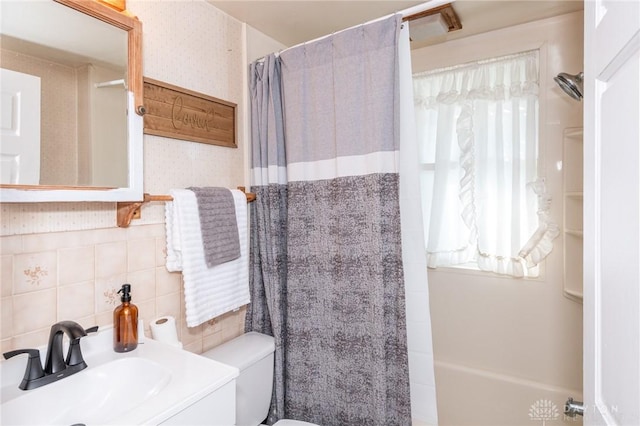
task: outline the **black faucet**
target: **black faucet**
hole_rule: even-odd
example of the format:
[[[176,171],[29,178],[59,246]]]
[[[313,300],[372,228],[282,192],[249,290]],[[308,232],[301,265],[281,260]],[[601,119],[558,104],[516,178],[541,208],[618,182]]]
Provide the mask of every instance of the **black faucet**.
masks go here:
[[[55,324],[51,327],[48,345],[46,362],[44,369],[45,374],[54,374],[66,369],[67,365],[64,358],[63,351],[63,333],[67,334],[70,340],[69,353],[70,355],[72,346],[76,347],[78,352],[80,350],[79,343],[79,339],[87,335],[83,327],[77,323],[72,321],[63,321]],[[80,353],[81,362],[84,362]],[[86,362],[84,367],[86,368]]]
[[[97,332],[97,326],[85,330],[81,325],[72,321],[62,321],[51,326],[45,366],[43,370],[39,351],[35,349],[22,349],[9,352],[3,354],[6,360],[18,354],[28,353],[29,357],[24,377],[18,388],[25,390],[34,389],[69,376],[87,367],[82,355],[79,340],[90,332]],[[69,347],[66,359],[64,358],[62,345],[63,333],[67,334],[70,340]]]

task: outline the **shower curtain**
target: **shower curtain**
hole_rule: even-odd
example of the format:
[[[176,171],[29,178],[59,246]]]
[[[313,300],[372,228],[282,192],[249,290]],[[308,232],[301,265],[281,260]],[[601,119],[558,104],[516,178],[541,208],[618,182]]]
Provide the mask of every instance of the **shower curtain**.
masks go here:
[[[251,272],[252,302],[247,312],[246,329],[273,335],[276,343],[274,393],[268,423],[284,418],[304,420],[323,425],[409,425],[411,421],[399,196],[398,156],[399,136],[398,37],[401,23],[399,14],[284,51],[279,57],[273,55],[251,65],[252,154],[253,191],[258,195],[251,212]]]

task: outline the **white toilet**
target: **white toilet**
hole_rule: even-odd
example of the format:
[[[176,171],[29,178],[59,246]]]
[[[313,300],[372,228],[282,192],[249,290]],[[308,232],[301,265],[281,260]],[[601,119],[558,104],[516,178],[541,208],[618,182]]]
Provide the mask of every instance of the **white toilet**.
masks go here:
[[[273,337],[255,332],[249,332],[202,354],[204,356],[219,362],[236,367],[241,371],[236,381],[236,426],[258,426],[267,417],[270,405],[272,393],[274,365],[274,354],[275,346]],[[275,423],[275,426],[318,426],[311,423],[300,421],[283,419]]]

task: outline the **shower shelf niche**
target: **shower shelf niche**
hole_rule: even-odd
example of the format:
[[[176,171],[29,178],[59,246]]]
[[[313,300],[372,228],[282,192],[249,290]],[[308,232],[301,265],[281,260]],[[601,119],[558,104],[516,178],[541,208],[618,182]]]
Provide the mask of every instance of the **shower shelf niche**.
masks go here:
[[[583,300],[583,128],[565,128],[563,139],[563,226],[564,251],[564,272],[563,291],[566,297],[579,302]]]

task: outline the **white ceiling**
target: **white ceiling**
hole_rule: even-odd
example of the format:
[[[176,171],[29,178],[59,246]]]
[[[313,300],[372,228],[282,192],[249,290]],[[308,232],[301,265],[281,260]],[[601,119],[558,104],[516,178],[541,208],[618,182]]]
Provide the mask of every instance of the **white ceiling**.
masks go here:
[[[423,3],[425,1],[381,0],[326,0],[322,1],[312,0],[208,0],[213,5],[239,20],[247,23],[258,30],[287,46],[291,46],[395,12]],[[490,0],[458,0],[453,2],[453,7],[462,23],[464,29],[412,45],[412,49],[452,39],[459,38],[488,31],[583,9],[583,1],[557,0],[530,0],[526,1]]]

